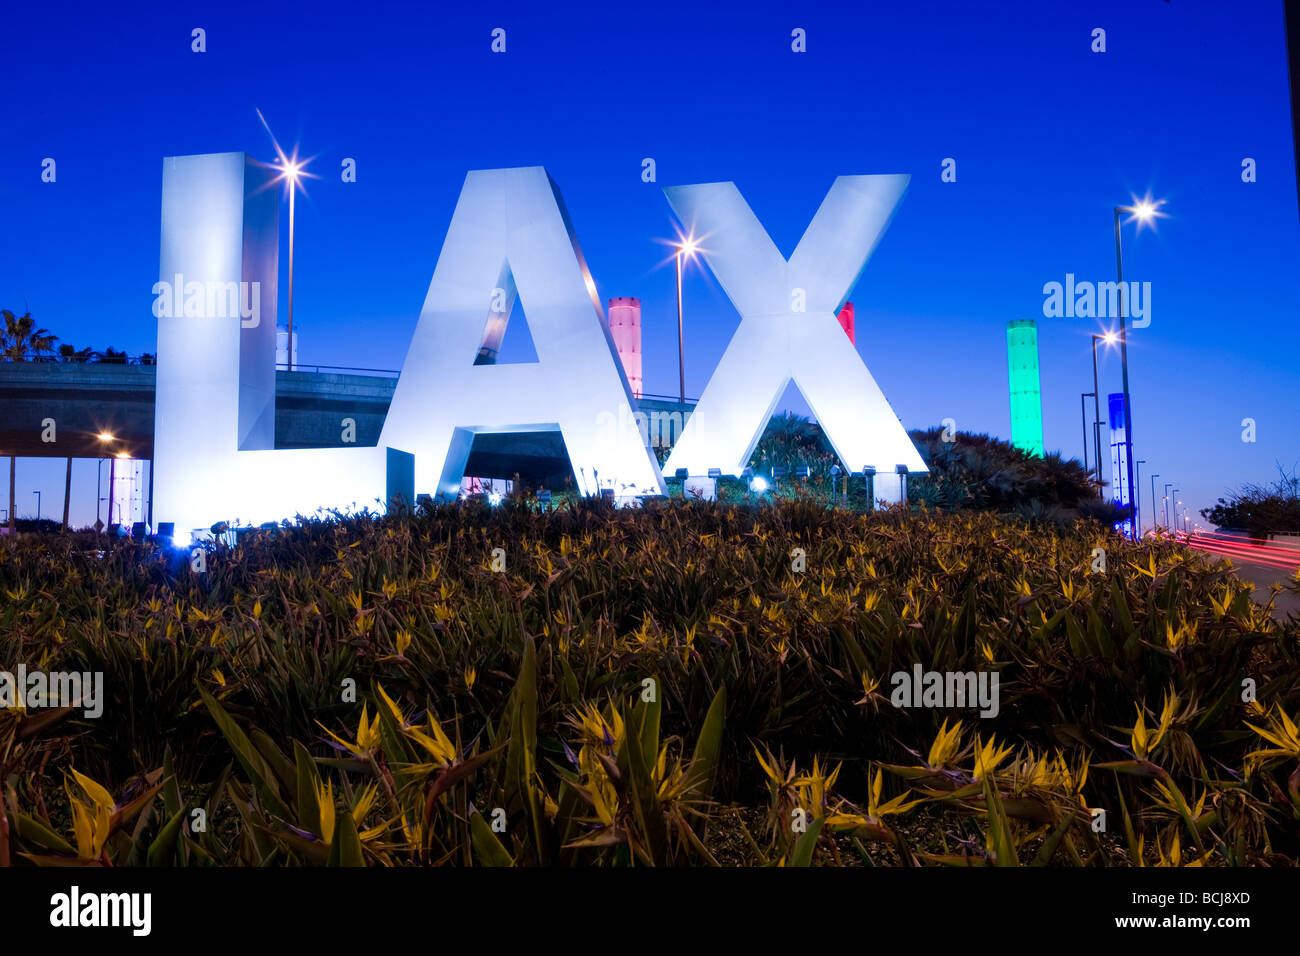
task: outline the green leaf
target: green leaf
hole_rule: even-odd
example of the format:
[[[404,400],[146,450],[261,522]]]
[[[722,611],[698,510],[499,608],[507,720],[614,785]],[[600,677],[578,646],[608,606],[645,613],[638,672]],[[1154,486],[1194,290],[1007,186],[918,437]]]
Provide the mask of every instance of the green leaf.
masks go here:
[[[1118,780],[1116,782],[1126,839],[1130,853],[1130,865],[1134,867],[1141,867],[1145,865],[1134,830],[1131,817],[1127,808],[1123,793],[1123,788]]]
[[[1067,812],[1051,835],[1044,842],[1034,859],[1030,864],[1031,867],[1039,867],[1048,865],[1060,844],[1075,820],[1071,812]]]
[[[19,813],[15,816],[14,827],[19,837],[44,848],[71,854],[75,856],[77,852],[75,847],[60,836],[41,821],[31,816]]]
[[[275,774],[282,791],[287,795],[292,795],[295,791],[297,782],[294,764],[282,753],[274,741],[268,735],[258,728],[252,728],[250,738],[257,750]]]
[[[1001,798],[996,786],[986,777],[982,782],[989,821],[990,833],[996,865],[1001,867],[1018,866],[1019,862],[1011,834],[1009,820],[1002,805]]]
[[[707,798],[711,796],[722,742],[726,705],[726,689],[724,684],[719,689],[712,701],[697,739],[689,772],[690,788],[700,797]]]
[[[578,681],[570,664],[564,656],[558,656],[561,668],[561,687],[564,693],[563,699],[567,703],[581,703],[582,697]]]
[[[327,866],[332,867],[365,867],[363,850],[355,825],[349,812],[338,813]]]
[[[654,700],[644,703],[639,707],[640,719],[641,751],[646,762],[645,767],[647,773],[653,775],[659,749],[660,724],[662,707],[660,694],[661,686],[658,678],[654,678],[655,682],[655,691]]]
[[[470,817],[471,837],[478,864],[487,867],[513,867],[513,861],[508,852],[481,814],[475,811]]]
[[[221,732],[225,736],[242,768],[256,788],[259,795],[273,813],[287,819],[294,817],[280,795],[273,770],[253,746],[237,723],[206,690],[200,687],[198,692]]]
[[[793,853],[790,859],[790,866],[797,867],[809,867],[810,865],[819,834],[825,821],[825,817],[816,819],[808,829],[797,842]]]
[[[1128,635],[1136,633],[1134,622],[1128,604],[1124,589],[1122,588],[1118,577],[1112,577],[1110,588],[1111,603],[1117,622],[1124,633]]]
[[[628,779],[635,820],[655,866],[664,866],[668,864],[668,847],[667,828],[651,773],[646,766],[646,757],[641,746],[641,736],[628,728],[624,741],[624,753],[620,753],[619,770]]]
[[[152,867],[170,867],[173,862],[177,840],[185,815],[185,809],[183,807],[170,817],[150,846],[147,852],[147,866]]]
[[[316,834],[320,833],[320,810],[318,792],[320,781],[315,762],[306,747],[294,739],[293,746],[296,760],[297,824],[300,828]]]

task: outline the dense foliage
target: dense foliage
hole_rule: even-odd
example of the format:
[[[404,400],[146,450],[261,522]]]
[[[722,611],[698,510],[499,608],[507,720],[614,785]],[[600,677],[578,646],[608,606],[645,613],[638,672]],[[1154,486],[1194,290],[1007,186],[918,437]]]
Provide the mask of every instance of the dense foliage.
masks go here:
[[[1065,459],[1058,453],[1050,453],[1041,458],[1027,454],[1009,443],[990,436],[937,427],[908,433],[930,472],[909,477],[909,500],[937,509],[974,508],[1021,514],[1026,517],[1071,520],[1082,511],[1104,523],[1115,524],[1121,518],[1117,510],[1100,500],[1087,472],[1078,461]],[[774,465],[786,468],[788,475],[801,466],[808,466],[814,487],[828,490],[832,467],[839,461],[821,428],[806,418],[788,412],[772,417],[749,463],[757,474],[770,475]],[[860,499],[859,488],[866,489],[860,476],[848,478],[849,501]]]
[[[313,521],[212,549],[200,574],[188,559],[125,540],[91,552],[78,537],[27,536],[0,546],[0,666],[103,672],[106,701],[98,721],[71,710],[0,711],[0,865],[617,864],[1288,864],[1300,859],[1300,623],[1279,624],[1225,568],[1167,541],[1126,542],[1087,522],[1067,530],[975,513],[854,513],[794,502],[755,509],[674,501],[635,512],[592,502],[543,514],[528,504],[440,506],[407,518],[346,517]],[[999,674],[999,713],[984,719],[971,707],[894,707],[892,674],[924,670]]]
[[[1226,497],[1220,497],[1214,507],[1200,510],[1201,515],[1219,528],[1246,531],[1255,537],[1263,538],[1271,534],[1300,534],[1300,477],[1294,468],[1289,473],[1279,465],[1279,478],[1270,484],[1249,483]]]

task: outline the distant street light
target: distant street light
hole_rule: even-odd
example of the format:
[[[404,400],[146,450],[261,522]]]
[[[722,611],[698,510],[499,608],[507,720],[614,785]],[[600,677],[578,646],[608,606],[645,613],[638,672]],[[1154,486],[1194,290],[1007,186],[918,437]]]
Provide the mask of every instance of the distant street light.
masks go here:
[[[1151,486],[1151,502],[1153,517],[1153,530],[1157,530],[1159,526],[1156,510],[1155,479],[1161,475],[1154,473],[1150,476]]]
[[[41,516],[41,491],[38,490],[33,492],[37,497],[37,506],[36,519],[39,523]]]
[[[1134,502],[1134,513],[1137,536],[1141,537],[1141,518],[1140,495],[1140,465],[1147,462],[1144,460],[1137,460],[1136,464],[1136,478]]]
[[[1089,466],[1088,447],[1088,431],[1086,419],[1086,398],[1091,396],[1095,398],[1096,392],[1088,393],[1089,392],[1081,393],[1081,423],[1083,431],[1083,462],[1085,469],[1085,473],[1090,479],[1092,473]]]

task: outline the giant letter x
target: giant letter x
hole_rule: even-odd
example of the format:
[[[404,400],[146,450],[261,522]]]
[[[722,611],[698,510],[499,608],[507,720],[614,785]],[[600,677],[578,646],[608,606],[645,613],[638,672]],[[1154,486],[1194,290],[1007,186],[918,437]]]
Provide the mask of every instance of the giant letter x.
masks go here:
[[[913,471],[927,471],[926,465],[836,318],[900,201],[911,177],[904,175],[838,176],[789,261],[785,260],[732,182],[666,188],[667,198],[679,220],[701,237],[703,256],[743,319],[664,468],[668,473],[683,467],[696,476],[713,467],[737,475],[747,464],[778,401],[792,378],[798,385],[837,455],[852,472],[870,466],[891,474],[900,463]]]

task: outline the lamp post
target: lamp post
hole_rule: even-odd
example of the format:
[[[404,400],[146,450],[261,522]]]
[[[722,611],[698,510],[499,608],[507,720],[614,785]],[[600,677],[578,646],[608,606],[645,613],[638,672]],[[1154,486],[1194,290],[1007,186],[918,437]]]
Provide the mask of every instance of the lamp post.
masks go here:
[[[1164,496],[1163,500],[1164,518],[1164,526],[1167,530],[1169,527],[1169,512],[1168,505],[1172,483],[1164,483]]]
[[[296,164],[288,164],[285,175],[289,182],[289,230],[288,253],[287,340],[287,371],[293,371],[293,312],[294,266],[295,210],[296,183],[298,170]]]
[[[1119,308],[1119,337],[1121,349],[1122,377],[1122,388],[1124,399],[1125,459],[1127,485],[1131,499],[1134,495],[1130,394],[1127,355],[1127,328],[1126,323],[1127,299],[1123,276],[1121,232],[1121,214],[1127,213],[1139,221],[1139,227],[1152,221],[1158,214],[1158,208],[1164,201],[1154,203],[1148,198],[1129,206],[1114,206],[1114,231],[1116,252]],[[1138,522],[1135,515],[1133,527],[1135,533]]]
[[[1083,433],[1083,461],[1085,469],[1085,474],[1091,476],[1092,473],[1088,463],[1088,432],[1086,418],[1086,398],[1090,396],[1095,398],[1096,392],[1090,393],[1081,393],[1081,422]]]
[[[32,493],[36,495],[38,501],[37,506],[36,519],[39,523],[41,516],[41,491],[37,490]]]
[[[683,255],[689,257],[693,256],[699,246],[693,236],[689,236],[677,244],[675,256],[676,272],[677,313],[679,355],[679,393],[680,403],[684,406],[685,398],[684,375],[684,343],[683,320]]]
[[[303,164],[296,161],[296,151],[293,159],[287,158],[281,153],[280,177],[287,182],[289,195],[288,279],[287,312],[287,341],[286,346],[287,370],[292,372],[294,359],[293,336],[294,269],[295,235],[295,200],[299,178],[303,175]]]
[[[1150,476],[1151,486],[1151,503],[1153,515],[1153,531],[1158,529],[1159,526],[1156,509],[1155,486],[1155,478],[1160,477],[1159,473],[1154,473]]]
[[[122,460],[125,468],[130,460],[130,454],[126,451],[118,451],[114,457],[110,467],[111,474],[114,470],[116,461]],[[109,503],[110,523],[112,525],[112,509],[114,498],[114,490],[111,486]],[[120,503],[118,505],[118,523],[122,524],[122,507]],[[128,507],[132,507],[132,511],[134,506],[128,502]],[[111,480],[110,485],[114,484]]]
[[[1170,493],[1169,501],[1174,503],[1170,510],[1171,512],[1172,526],[1176,532],[1178,529],[1178,516],[1177,507],[1182,503],[1177,501],[1176,495],[1182,490],[1174,487]]]
[[[293,366],[293,296],[295,220],[295,194],[300,185],[300,179],[309,177],[316,178],[304,171],[308,160],[299,161],[296,146],[291,157],[286,155],[271,132],[261,111],[257,110],[258,116],[270,136],[280,164],[271,166],[280,172],[280,179],[287,182],[289,193],[289,230],[288,253],[289,262],[288,285],[288,318],[287,369],[292,372]]]
[[[104,462],[103,453],[98,463],[97,472],[96,517],[96,525],[99,526],[101,517],[100,508],[100,504],[102,500],[102,466]],[[115,440],[115,436],[111,433],[105,431],[98,434],[97,438],[101,445],[101,451],[106,454],[107,450],[105,446]]]
[[[1097,341],[1103,341],[1108,345],[1113,345],[1116,340],[1115,333],[1109,331],[1101,335],[1091,334],[1091,343],[1093,366],[1094,388],[1092,395],[1094,399],[1094,435],[1096,459],[1096,474],[1099,497],[1103,480],[1100,453],[1100,436],[1099,387],[1097,352]]]
[[[108,499],[108,521],[107,523],[110,528],[113,524],[113,511],[115,488],[115,473],[117,456],[110,458],[110,485]]]
[[[1136,482],[1134,488],[1135,493],[1134,500],[1135,531],[1139,538],[1141,535],[1141,522],[1140,489],[1140,466],[1147,460],[1138,460],[1135,462],[1136,470]]]

